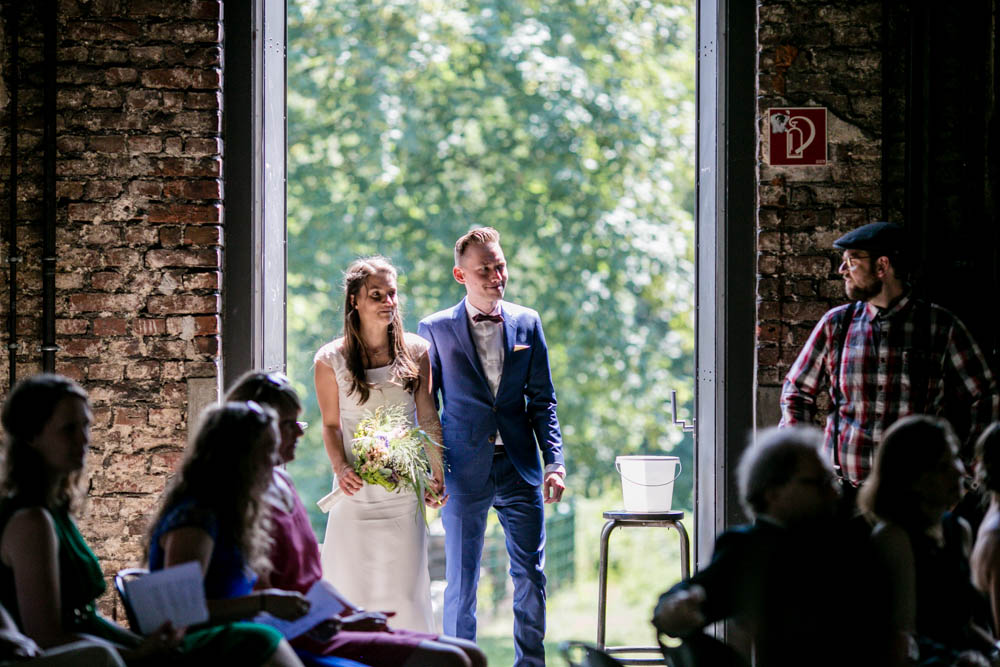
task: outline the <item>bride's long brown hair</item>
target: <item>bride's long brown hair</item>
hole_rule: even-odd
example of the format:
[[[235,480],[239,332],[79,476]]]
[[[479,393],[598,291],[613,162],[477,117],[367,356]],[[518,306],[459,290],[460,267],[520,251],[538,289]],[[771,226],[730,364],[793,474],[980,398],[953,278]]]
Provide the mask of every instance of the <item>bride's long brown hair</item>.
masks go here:
[[[372,256],[355,260],[346,270],[344,282],[345,299],[344,310],[344,331],[343,354],[351,377],[348,395],[358,392],[361,404],[367,403],[373,385],[367,381],[365,361],[369,354],[361,334],[360,316],[355,304],[361,289],[366,286],[369,277],[382,273],[390,275],[393,279],[397,279],[397,270],[388,259],[382,256]],[[391,373],[411,394],[419,388],[420,379],[418,366],[406,346],[401,311],[398,304],[392,320],[388,326],[388,343]]]

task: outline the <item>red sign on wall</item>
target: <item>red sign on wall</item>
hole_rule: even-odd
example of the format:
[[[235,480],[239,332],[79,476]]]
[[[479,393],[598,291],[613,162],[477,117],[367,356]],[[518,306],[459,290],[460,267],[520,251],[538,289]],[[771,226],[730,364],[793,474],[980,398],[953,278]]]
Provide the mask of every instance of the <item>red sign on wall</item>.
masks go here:
[[[768,161],[770,165],[823,165],[827,163],[827,110],[823,106],[814,108],[770,108],[767,113],[769,142],[769,152]]]

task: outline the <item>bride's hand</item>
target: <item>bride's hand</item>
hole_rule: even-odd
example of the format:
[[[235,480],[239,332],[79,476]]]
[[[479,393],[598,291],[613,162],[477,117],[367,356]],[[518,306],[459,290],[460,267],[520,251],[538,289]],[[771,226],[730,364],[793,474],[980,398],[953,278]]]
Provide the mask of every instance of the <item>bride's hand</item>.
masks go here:
[[[345,462],[335,471],[337,478],[338,485],[343,492],[348,495],[352,495],[361,489],[363,485],[363,480],[359,477],[350,464]]]
[[[445,489],[442,471],[434,471],[433,475],[428,481],[427,489],[424,495],[425,504],[432,508],[436,509],[444,506],[448,499]]]

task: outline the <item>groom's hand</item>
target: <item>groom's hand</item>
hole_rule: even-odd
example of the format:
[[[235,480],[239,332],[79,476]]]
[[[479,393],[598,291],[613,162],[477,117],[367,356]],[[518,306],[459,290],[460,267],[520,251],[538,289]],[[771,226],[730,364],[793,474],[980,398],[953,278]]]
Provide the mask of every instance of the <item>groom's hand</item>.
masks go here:
[[[545,504],[555,503],[561,500],[565,488],[565,484],[563,480],[563,475],[557,472],[551,472],[545,475],[543,486],[543,496]]]

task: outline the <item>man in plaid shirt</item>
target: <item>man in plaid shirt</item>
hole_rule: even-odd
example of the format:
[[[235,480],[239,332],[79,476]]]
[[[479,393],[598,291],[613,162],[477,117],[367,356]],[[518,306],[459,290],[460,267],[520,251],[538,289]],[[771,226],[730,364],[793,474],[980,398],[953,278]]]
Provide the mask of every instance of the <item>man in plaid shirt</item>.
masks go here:
[[[988,424],[1000,418],[1000,404],[995,379],[983,354],[960,320],[942,307],[911,297],[903,278],[905,240],[903,227],[882,221],[863,226],[838,239],[833,245],[845,252],[838,272],[844,277],[846,294],[854,302],[829,310],[819,321],[786,377],[781,396],[782,426],[810,422],[815,412],[817,395],[826,386],[835,405],[827,419],[824,448],[845,481],[855,486],[863,482],[871,470],[874,452],[886,429],[900,417],[911,414],[928,414],[948,418],[971,443]]]

